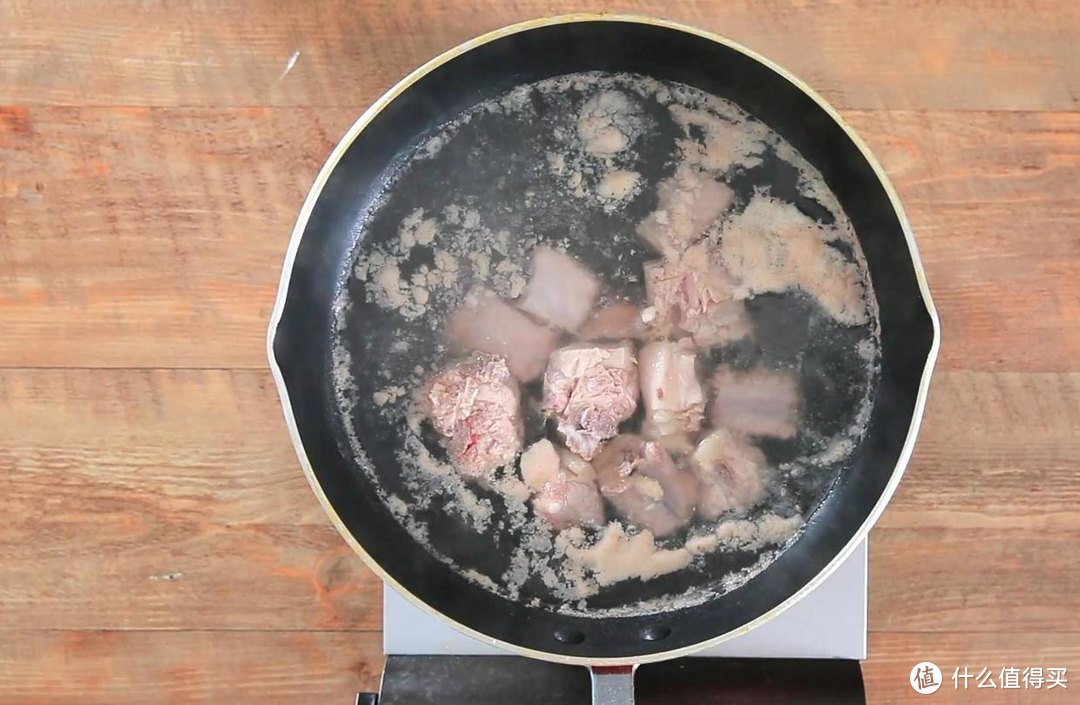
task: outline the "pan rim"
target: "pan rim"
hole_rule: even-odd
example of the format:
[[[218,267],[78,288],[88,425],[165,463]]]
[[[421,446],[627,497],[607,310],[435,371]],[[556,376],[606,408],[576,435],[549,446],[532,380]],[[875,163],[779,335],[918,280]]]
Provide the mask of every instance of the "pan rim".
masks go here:
[[[498,28],[466,41],[427,61],[393,85],[359,116],[335,146],[315,178],[298,215],[287,250],[267,336],[269,366],[277,388],[291,440],[306,479],[328,518],[350,547],[379,578],[421,611],[444,622],[463,634],[513,654],[570,665],[597,666],[650,663],[689,655],[743,635],[778,616],[819,586],[854,552],[884,511],[907,468],[922,421],[930,384],[940,347],[940,324],[914,234],[894,186],[864,140],[819,93],[784,67],[727,37],[673,20],[639,14],[575,13],[536,18]],[[730,48],[765,66],[808,96],[844,131],[874,172],[885,191],[903,231],[922,300],[932,325],[932,341],[919,383],[911,421],[897,463],[885,487],[868,516],[849,541],[815,577],[771,610],[735,629],[709,639],[670,650],[622,658],[572,656],[529,648],[491,637],[457,621],[429,606],[387,573],[350,532],[322,490],[301,439],[284,379],[273,348],[286,301],[296,255],[312,212],[332,172],[351,145],[380,112],[417,81],[444,64],[477,47],[508,36],[544,27],[585,22],[617,22],[650,25],[694,35]]]

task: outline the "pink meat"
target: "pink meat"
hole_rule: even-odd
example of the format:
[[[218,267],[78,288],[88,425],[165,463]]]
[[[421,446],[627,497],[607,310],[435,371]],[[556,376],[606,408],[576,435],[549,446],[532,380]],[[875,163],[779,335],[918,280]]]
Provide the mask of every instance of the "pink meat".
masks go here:
[[[562,465],[557,447],[546,439],[541,439],[531,445],[522,453],[520,461],[520,468],[522,479],[529,488],[536,492],[540,491],[544,485],[556,478]]]
[[[601,492],[624,518],[640,528],[649,530],[657,537],[669,536],[685,526],[692,516],[698,493],[698,482],[692,472],[679,469],[670,456],[660,445],[631,434],[625,434],[616,437],[605,446],[593,463]]]
[[[564,450],[560,451],[549,440],[543,439],[530,446],[522,455],[520,465],[523,480],[534,490],[532,505],[537,514],[546,520],[557,530],[580,525],[600,526],[604,521],[604,513],[602,501],[596,486],[593,469],[588,462]]]
[[[546,484],[533,500],[534,511],[546,520],[557,531],[573,526],[601,526],[604,522],[604,510],[602,500],[594,482],[579,480],[563,472],[554,480]]]
[[[715,394],[712,410],[712,419],[715,426],[754,436],[768,436],[787,439],[794,437],[797,431],[800,399],[797,376],[791,371],[774,371],[759,369],[747,372],[737,372],[729,368],[719,368],[713,379]]]
[[[673,435],[694,433],[700,428],[704,415],[705,399],[696,369],[696,352],[691,339],[685,338],[678,341],[659,341],[648,344],[640,352],[640,365],[641,394],[651,435],[660,438]]]
[[[570,257],[547,247],[538,247],[533,256],[532,275],[524,296],[519,305],[521,309],[551,324],[572,332],[577,330],[586,320],[600,290],[600,284],[594,275]]]
[[[737,340],[749,334],[750,328],[742,301],[735,300],[734,291],[735,281],[720,264],[710,258],[706,243],[700,243],[671,258],[646,264],[644,270],[647,295],[657,314],[656,326],[674,332],[681,331],[692,335],[697,345],[705,347]]]
[[[658,189],[658,209],[647,217],[638,227],[637,231],[640,236],[667,257],[676,255],[700,240],[705,232],[730,206],[734,199],[734,192],[726,185],[716,181],[707,175],[694,173],[691,169],[678,169],[675,175],[661,182]]]
[[[585,323],[580,332],[581,337],[587,340],[606,339],[614,339],[643,338],[648,330],[643,318],[642,311],[637,307],[629,303],[621,301],[616,301],[600,309]]]
[[[762,473],[765,463],[765,458],[761,451],[742,437],[721,428],[709,434],[699,443],[692,456],[693,470],[700,482],[701,492],[697,507],[698,514],[708,520],[715,520],[727,511],[747,509],[758,503],[764,496]]]
[[[484,353],[475,353],[472,357],[454,364],[436,374],[430,382],[424,396],[425,410],[437,431],[447,438],[449,451],[459,472],[469,477],[480,477],[512,461],[522,446],[522,423],[519,415],[520,395],[518,386],[503,358]]]
[[[548,357],[557,344],[558,333],[544,326],[537,324],[516,308],[498,298],[494,293],[484,290],[478,290],[470,294],[462,306],[450,318],[447,328],[448,339],[468,350],[485,352],[505,358],[510,371],[521,381],[533,380],[543,372]]]
[[[556,417],[559,432],[563,434],[567,447],[587,460],[592,458],[603,441],[616,435],[619,424],[634,414],[638,399],[638,378],[637,361],[630,343],[609,345],[577,344],[559,349],[552,354],[544,378],[543,410]]]

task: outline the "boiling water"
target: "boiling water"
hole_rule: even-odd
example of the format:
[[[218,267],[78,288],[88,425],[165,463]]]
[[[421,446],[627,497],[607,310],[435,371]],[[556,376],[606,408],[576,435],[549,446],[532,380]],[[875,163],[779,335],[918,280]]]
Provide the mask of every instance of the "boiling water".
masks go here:
[[[877,311],[862,254],[849,221],[820,174],[777,134],[730,103],[684,85],[624,74],[585,73],[532,83],[476,106],[424,138],[399,166],[359,233],[354,269],[336,304],[338,339],[333,360],[343,442],[401,524],[430,552],[485,588],[510,598],[589,616],[648,612],[696,603],[733,588],[763,569],[790,543],[848,462],[865,429],[876,384],[878,350]],[[795,438],[758,440],[769,461],[767,498],[750,512],[693,525],[671,539],[631,547],[610,529],[607,543],[644,566],[637,577],[604,586],[596,553],[603,531],[575,529],[556,534],[528,508],[529,493],[513,467],[504,468],[484,487],[467,482],[450,466],[440,439],[416,408],[415,395],[433,372],[460,356],[439,334],[447,317],[478,284],[510,299],[519,296],[526,285],[531,254],[538,245],[553,246],[583,263],[603,280],[603,300],[645,301],[642,266],[666,246],[643,241],[638,230],[670,210],[671,191],[688,172],[708,175],[731,188],[732,205],[725,218],[708,229],[704,238],[743,283],[751,336],[698,353],[707,374],[720,364],[743,370],[758,366],[796,371],[804,406]],[[539,382],[523,387],[526,445],[550,433],[539,411]],[[778,235],[794,229],[805,236],[798,247]],[[640,415],[622,430],[634,430]]]

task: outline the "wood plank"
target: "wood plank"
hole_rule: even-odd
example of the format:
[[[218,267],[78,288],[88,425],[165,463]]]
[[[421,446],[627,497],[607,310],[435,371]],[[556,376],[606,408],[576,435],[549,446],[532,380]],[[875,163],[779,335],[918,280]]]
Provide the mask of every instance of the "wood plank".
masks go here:
[[[1080,215],[1080,195],[1060,184],[1074,181],[1080,168],[1080,113],[919,112],[891,111],[843,111],[844,118],[864,137],[894,183],[909,214],[925,258],[929,264],[939,261],[983,261],[989,258],[1014,259],[1030,253],[1033,239],[1055,257],[1077,256],[1079,246],[1074,224]],[[1037,230],[1028,230],[1024,225],[1037,211],[1052,211]],[[977,218],[979,237],[962,234]]]
[[[887,631],[971,632],[1030,631],[1048,634],[1080,631],[1080,598],[1075,587],[1080,584],[1080,566],[1075,559],[1075,548],[1080,538],[1080,531],[1057,529],[1051,532],[1034,530],[881,529],[871,532],[870,557],[870,628]]]
[[[912,462],[879,525],[891,528],[965,528],[1049,530],[1080,530],[1080,487],[1075,480],[1080,447],[1080,373],[1049,374],[942,372],[934,378],[927,410]]]
[[[269,374],[259,371],[169,370],[0,370],[0,476],[6,478],[0,508],[7,520],[0,528],[0,565],[4,565],[0,628],[333,629],[376,628],[380,621],[378,583],[329,526],[297,468]],[[1069,588],[1080,580],[1073,549],[1080,529],[1074,475],[1080,408],[1080,375],[942,373],[915,461],[873,542],[873,624],[898,629],[1080,629],[1080,596]],[[935,607],[912,612],[905,604],[919,601],[924,590],[935,596]]]
[[[4,514],[33,522],[53,516],[85,512],[120,524],[136,510],[167,510],[181,523],[215,522],[228,524],[324,526],[326,521],[297,464],[271,376],[264,371],[155,371],[7,370],[0,373],[0,458],[7,482],[0,503]]]
[[[0,609],[0,631],[13,628],[58,629],[231,629],[319,630],[378,629],[381,625],[381,584],[330,526],[237,525],[227,526],[185,524],[137,510],[122,520],[109,516],[95,520],[91,511],[83,516],[18,523],[4,529],[0,552],[4,565],[3,605]]]
[[[246,109],[224,113],[209,110],[161,111],[138,109],[89,110],[63,108],[6,113],[15,127],[0,135],[0,300],[0,318],[12,333],[4,336],[4,363],[28,366],[181,366],[262,367],[265,363],[265,331],[292,225],[310,182],[334,142],[354,118],[352,111]]]
[[[27,627],[50,628],[77,627],[343,629],[376,628],[382,623],[379,581],[352,553],[326,519],[296,464],[269,376],[263,372],[136,371],[100,373],[66,370],[0,374],[0,476],[5,479],[0,505],[5,521],[0,530],[0,628]]]
[[[1048,634],[1035,632],[963,633],[937,634],[870,631],[869,640],[869,659],[862,664],[868,703],[872,705],[900,705],[921,701],[924,697],[917,694],[908,684],[909,673],[916,663],[925,660],[935,663],[943,672],[944,682],[940,690],[931,696],[934,703],[1008,703],[1012,705],[1039,705],[1070,702],[1075,699],[1076,675],[1080,670],[1080,633]],[[993,680],[999,683],[1001,668],[1061,667],[1068,668],[1066,688],[1056,687],[1051,690],[1022,688],[1002,690],[976,689],[977,681],[970,681],[968,690],[956,689],[952,677],[955,669],[965,667],[976,676],[984,667],[993,672]],[[911,608],[919,609],[921,602]]]
[[[305,191],[332,143],[355,116],[352,110],[268,109],[239,110],[34,108],[5,111],[0,141],[0,313],[6,334],[0,338],[0,366],[127,367],[263,367],[265,330],[288,237]],[[1080,241],[1073,225],[1080,214],[1080,198],[1073,187],[1080,175],[1080,113],[971,115],[969,119],[946,113],[850,113],[853,121],[879,153],[907,201],[945,328],[942,369],[1068,371],[1080,354]],[[980,164],[973,177],[964,176],[970,163]],[[1039,341],[1039,345],[1016,345],[1016,340]]]
[[[1076,108],[1080,81],[1075,71],[1080,18],[1073,6],[1049,0],[979,3],[862,2],[855,12],[842,0],[810,4],[746,0],[673,4],[661,0],[579,1],[520,0],[511,4],[439,0],[291,3],[254,0],[224,4],[204,1],[186,3],[182,19],[162,0],[134,3],[16,0],[0,6],[0,104],[181,105],[355,105],[368,102],[413,67],[480,32],[536,16],[584,10],[639,12],[666,16],[726,34],[789,67],[842,108],[1035,109]]]
[[[227,702],[235,705],[275,703],[349,703],[358,690],[377,690],[382,667],[381,636],[374,632],[214,632],[94,631],[72,632],[26,631],[0,633],[0,703],[7,705],[45,705],[76,702],[84,704],[119,705],[155,702],[182,704]]]

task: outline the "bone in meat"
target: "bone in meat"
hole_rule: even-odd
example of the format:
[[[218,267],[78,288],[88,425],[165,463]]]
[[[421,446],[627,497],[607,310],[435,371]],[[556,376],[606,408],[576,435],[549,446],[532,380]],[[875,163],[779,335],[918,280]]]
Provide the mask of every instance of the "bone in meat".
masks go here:
[[[697,506],[698,515],[708,520],[715,520],[727,511],[748,509],[761,500],[764,493],[762,476],[765,460],[763,453],[744,438],[723,429],[716,429],[700,441],[692,456],[692,468],[700,482],[701,490]]]
[[[568,448],[586,459],[591,459],[603,441],[616,435],[619,423],[629,418],[635,411],[638,399],[638,379],[637,360],[629,343],[611,345],[577,344],[559,349],[552,354],[544,378],[543,410],[556,417],[559,431],[564,437]]]
[[[521,309],[551,324],[572,332],[577,330],[587,319],[600,290],[600,284],[594,275],[570,257],[547,247],[538,247],[533,255],[532,274],[524,296],[519,305]]]
[[[647,263],[644,269],[647,296],[657,313],[656,325],[662,329],[690,333],[698,345],[705,347],[737,340],[749,334],[750,328],[742,301],[736,300],[734,294],[735,282],[721,264],[711,259],[706,243],[698,243],[677,256],[664,260]]]
[[[528,448],[521,456],[521,471],[523,480],[534,492],[532,503],[534,511],[557,530],[582,525],[598,526],[603,523],[604,515],[601,497],[596,487],[593,470],[588,462],[566,451],[559,451],[548,439],[541,439]]]
[[[604,511],[601,497],[593,481],[583,481],[563,472],[554,480],[546,484],[533,500],[534,511],[543,518],[557,531],[574,526],[601,526],[604,520]]]
[[[668,536],[686,525],[692,515],[698,492],[698,483],[692,472],[678,468],[670,456],[659,444],[631,434],[622,434],[608,443],[593,462],[601,492],[623,517],[640,528],[649,530],[657,537]]]
[[[450,318],[447,329],[448,338],[465,349],[484,352],[504,357],[510,370],[520,381],[531,381],[543,372],[548,356],[557,344],[558,333],[534,322],[513,306],[499,299],[494,293],[484,290],[479,290],[471,293],[463,304]]]
[[[480,477],[513,460],[522,445],[522,423],[519,415],[520,395],[518,386],[503,358],[484,353],[475,353],[470,358],[456,363],[436,374],[429,384],[424,396],[425,410],[436,430],[448,439],[448,448],[458,471],[467,476]]]
[[[686,338],[678,341],[659,341],[648,344],[640,352],[640,365],[641,393],[646,415],[646,422],[657,437],[697,432],[704,417],[705,399],[696,369],[696,352],[690,339]]]
[[[725,367],[717,371],[713,379],[715,394],[711,415],[714,425],[753,436],[768,436],[786,439],[794,437],[797,431],[800,398],[797,377],[793,371],[774,371],[759,369],[741,373]]]

